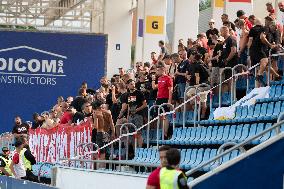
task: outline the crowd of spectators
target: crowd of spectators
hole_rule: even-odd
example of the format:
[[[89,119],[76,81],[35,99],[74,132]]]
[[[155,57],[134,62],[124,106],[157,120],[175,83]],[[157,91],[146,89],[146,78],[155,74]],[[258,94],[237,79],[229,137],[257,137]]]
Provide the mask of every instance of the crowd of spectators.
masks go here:
[[[220,15],[223,25],[220,29],[215,27],[215,21],[210,18],[208,29],[205,33],[200,33],[195,38],[189,38],[185,44],[181,38],[178,45],[178,52],[170,53],[167,49],[164,41],[159,41],[160,52],[151,52],[151,58],[152,62],[137,62],[133,70],[127,71],[123,68],[119,68],[118,73],[111,78],[102,77],[100,81],[101,86],[97,89],[90,89],[85,81],[83,82],[78,91],[78,96],[74,97],[70,96],[65,99],[62,97],[58,97],[57,102],[50,111],[43,112],[42,114],[34,113],[31,128],[35,129],[39,127],[49,129],[53,128],[60,124],[76,125],[83,121],[90,120],[93,126],[92,141],[96,143],[101,147],[112,139],[119,136],[119,127],[114,127],[117,125],[130,122],[140,127],[147,122],[148,108],[155,104],[159,105],[166,103],[177,105],[183,103],[185,89],[189,86],[195,86],[201,84],[208,84],[205,86],[214,86],[218,84],[220,80],[220,74],[223,68],[230,67],[240,64],[250,67],[260,63],[259,69],[255,78],[259,82],[259,86],[265,86],[266,82],[263,76],[268,69],[268,62],[269,52],[276,53],[282,49],[283,25],[276,20],[275,11],[271,3],[266,4],[268,13],[265,18],[264,23],[253,15],[247,16],[244,11],[240,10],[236,13],[238,19],[231,21],[227,14]],[[22,122],[18,115],[15,119],[15,125],[13,129],[13,134],[28,134],[29,125]],[[278,68],[277,62],[277,58],[273,58],[271,69],[271,80],[281,80],[282,74]],[[200,118],[205,119],[208,113],[207,100],[207,94],[200,96],[200,100],[202,109]],[[137,136],[139,148],[143,145],[142,133],[138,133]],[[169,137],[170,133],[168,129],[169,124],[165,119],[165,138]],[[195,90],[189,90],[186,96],[190,97],[195,94]],[[279,10],[284,12],[284,2],[279,3]],[[231,77],[230,73],[225,72],[226,79]],[[187,109],[193,109],[193,104],[188,104]],[[231,85],[229,80],[224,87]],[[101,151],[101,157],[104,158],[104,151]],[[168,106],[164,108],[168,112]]]

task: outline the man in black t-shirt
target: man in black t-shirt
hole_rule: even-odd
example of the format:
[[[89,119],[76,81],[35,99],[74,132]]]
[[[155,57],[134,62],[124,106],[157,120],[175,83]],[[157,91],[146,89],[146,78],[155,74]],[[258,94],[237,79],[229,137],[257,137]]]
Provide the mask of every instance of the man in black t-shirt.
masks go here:
[[[228,27],[224,26],[222,27],[221,28],[221,32],[222,38],[223,36],[225,40],[223,43],[223,49],[221,53],[221,60],[223,64],[224,67],[234,67],[237,63],[238,58],[237,53],[237,45],[236,40],[231,37],[230,32]]]
[[[131,114],[136,114],[140,115],[145,116],[145,112],[147,105],[145,98],[142,92],[135,89],[135,82],[134,80],[130,80],[127,82],[128,86],[128,92],[123,102],[122,108],[125,112],[125,104],[127,109],[128,107],[128,113]],[[128,101],[125,101],[126,100]]]
[[[232,28],[235,32],[236,30],[234,23],[230,22],[229,18],[227,14],[222,14],[221,19],[223,24],[224,23],[229,22],[231,26],[231,30]]]
[[[22,121],[20,117],[18,116],[16,116],[15,119],[15,124],[12,131],[12,135],[13,133],[15,137],[17,137],[21,135],[28,135],[29,131],[29,125],[26,123],[22,123]]]
[[[206,32],[206,35],[208,39],[217,39],[219,34],[219,33],[218,29],[214,28],[215,24],[215,22],[212,18],[209,22],[209,28]]]
[[[181,59],[181,62],[178,64],[175,75],[175,84],[177,85],[178,93],[177,91],[177,96],[179,100],[179,103],[181,103],[181,101],[184,97],[184,93],[186,85],[187,78],[186,78],[188,75],[188,71],[189,61],[187,57],[187,51],[183,50],[179,52],[179,55]]]
[[[261,85],[265,86],[266,84],[264,80],[263,74],[267,67],[268,63],[268,58],[266,53],[265,50],[268,46],[271,50],[272,49],[276,47],[276,45],[272,44],[267,40],[266,35],[265,29],[262,25],[261,21],[259,19],[255,19],[255,26],[250,30],[249,35],[249,40],[248,44],[250,55],[251,62],[251,66],[255,65],[259,63],[260,63],[260,66],[256,79]]]

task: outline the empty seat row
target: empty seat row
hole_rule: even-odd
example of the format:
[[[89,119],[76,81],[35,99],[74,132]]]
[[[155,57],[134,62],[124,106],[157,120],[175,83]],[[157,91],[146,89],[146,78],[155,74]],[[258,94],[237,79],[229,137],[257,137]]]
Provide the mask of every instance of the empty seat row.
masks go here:
[[[282,85],[273,85],[270,87],[269,96],[270,98],[277,97],[283,96],[281,95],[284,94],[284,86]]]
[[[157,129],[150,129],[149,132],[149,142],[151,143],[156,142],[157,138]],[[143,142],[146,143],[147,141],[147,130],[142,130],[142,134]],[[158,132],[159,137],[158,135],[158,140],[161,140],[162,138],[162,129],[159,129],[159,134]]]
[[[265,129],[270,127],[273,125],[270,123],[265,124],[263,123],[255,123],[251,124],[230,125],[224,126],[195,127],[187,128],[177,128],[174,130],[172,138],[169,140],[159,141],[159,144],[176,145],[207,145],[222,144],[228,142],[235,142],[239,143],[259,133]],[[260,143],[270,138],[268,133],[267,136],[260,139],[254,142],[254,144]]]
[[[258,122],[269,121],[273,121],[277,119],[280,113],[284,111],[284,101],[276,101],[278,102],[273,102],[267,103],[257,104],[249,106],[240,106],[236,107],[235,117],[234,119],[226,120],[212,120],[212,116],[207,120],[203,120],[198,123],[204,125],[226,124],[247,123]]]
[[[180,149],[181,153],[180,168],[186,170],[188,170],[196,167],[202,163],[206,162],[211,159],[215,157],[217,154],[217,149],[213,149],[207,148],[205,149],[202,148],[198,149]],[[143,163],[150,163],[159,166],[160,163],[159,156],[157,149],[149,148],[150,149],[137,148],[135,156],[135,158],[131,161]],[[203,171],[208,171],[215,168],[220,164],[225,162],[236,157],[239,153],[238,149],[220,159],[220,161],[217,161],[209,165],[204,167]]]

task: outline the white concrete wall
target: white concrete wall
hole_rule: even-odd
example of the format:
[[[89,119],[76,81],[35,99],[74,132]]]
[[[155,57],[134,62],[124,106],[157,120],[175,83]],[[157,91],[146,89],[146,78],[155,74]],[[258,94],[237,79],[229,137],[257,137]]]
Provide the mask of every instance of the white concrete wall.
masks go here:
[[[239,10],[243,10],[246,14],[248,16],[252,14],[253,14],[253,2],[249,3],[243,2],[230,2],[226,0],[225,3],[225,13],[229,15],[229,18],[231,22],[235,22],[234,21],[237,17],[236,12]],[[264,9],[265,11],[265,6]]]
[[[148,61],[151,62],[151,52],[155,52],[159,55],[160,49],[158,45],[159,40],[164,40],[165,42],[166,36],[166,22],[167,4],[167,0],[145,0],[145,10],[144,29],[144,40],[143,45],[144,43],[143,50],[143,60],[144,62]],[[157,34],[147,33],[146,30],[147,20],[147,16],[162,16],[164,19],[163,31],[161,34]]]
[[[120,0],[122,1],[114,0],[105,0],[105,12],[104,29],[104,33],[108,35],[108,41],[107,64],[107,76],[109,77],[118,72],[118,67],[122,67],[126,69],[130,68],[131,63],[131,59],[132,29],[132,15],[129,11],[131,8],[132,0]],[[116,45],[120,43],[120,50],[116,50]]]
[[[136,40],[135,51],[135,61],[133,62],[138,62],[143,61],[143,37],[140,36],[138,36],[139,30],[139,19],[142,19],[144,24],[143,25],[143,36],[144,36],[145,31],[145,27],[144,12],[144,0],[139,0],[137,6],[137,31],[136,36],[137,36]]]
[[[173,52],[177,52],[178,46],[178,39],[183,39],[185,43],[189,37],[190,38],[196,39],[196,37],[198,33],[198,29],[199,11],[199,0],[175,0],[174,23],[174,31],[173,48],[172,46]]]
[[[219,30],[222,26],[223,24],[222,23],[221,16],[224,12],[224,3],[222,7],[221,3],[222,4],[220,1],[222,0],[212,0],[212,8],[213,6],[212,13],[212,17],[215,21],[215,27]]]
[[[78,169],[65,168],[61,168],[57,167],[55,171],[55,179],[56,187],[62,189],[145,189],[147,180],[147,177],[128,176],[115,174],[99,173],[100,172],[82,170]]]

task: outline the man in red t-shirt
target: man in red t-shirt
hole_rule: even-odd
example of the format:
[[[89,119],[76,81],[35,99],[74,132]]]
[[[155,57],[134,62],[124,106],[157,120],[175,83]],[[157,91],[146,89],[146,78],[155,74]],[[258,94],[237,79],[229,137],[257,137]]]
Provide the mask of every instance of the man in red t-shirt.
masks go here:
[[[159,149],[159,154],[161,166],[156,169],[150,174],[148,178],[147,183],[146,189],[160,189],[160,176],[159,178],[161,168],[166,167],[167,165],[166,152],[171,148],[168,146],[161,146]]]
[[[64,102],[61,104],[62,110],[62,112],[64,112],[61,118],[60,119],[60,124],[71,124],[72,122],[73,116],[72,112],[72,108],[70,105],[70,108],[66,102]]]
[[[239,19],[243,19],[245,22],[245,24],[248,30],[250,30],[253,26],[253,25],[249,20],[247,16],[246,16],[244,11],[243,10],[239,10],[238,12],[237,10],[237,16]]]
[[[173,84],[172,78],[166,74],[166,66],[164,62],[160,61],[157,64],[157,74],[159,77],[157,86],[155,83],[155,79],[156,81],[155,75],[152,79],[152,87],[158,89],[157,96],[156,104],[159,105],[165,104],[166,103],[171,104],[172,102]],[[167,137],[169,125],[169,122],[166,118],[164,124],[164,132],[166,139]],[[165,111],[169,111],[168,106],[163,106]]]

